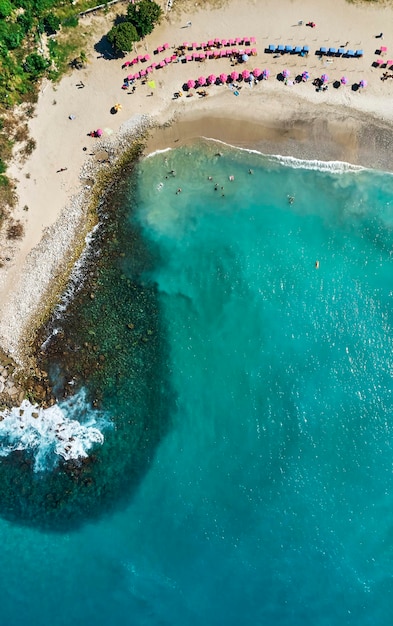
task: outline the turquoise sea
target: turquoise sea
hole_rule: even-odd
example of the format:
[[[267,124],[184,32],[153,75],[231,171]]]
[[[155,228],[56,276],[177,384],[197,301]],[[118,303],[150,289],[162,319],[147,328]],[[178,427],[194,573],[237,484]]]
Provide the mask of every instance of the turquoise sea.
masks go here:
[[[43,359],[61,403],[37,419],[28,407],[0,422],[0,624],[10,626],[119,626],[344,626],[387,626],[393,624],[393,175],[337,163],[308,162],[238,150],[218,143],[205,141],[154,154],[131,168],[100,208],[101,225],[95,232],[83,267],[43,337]]]

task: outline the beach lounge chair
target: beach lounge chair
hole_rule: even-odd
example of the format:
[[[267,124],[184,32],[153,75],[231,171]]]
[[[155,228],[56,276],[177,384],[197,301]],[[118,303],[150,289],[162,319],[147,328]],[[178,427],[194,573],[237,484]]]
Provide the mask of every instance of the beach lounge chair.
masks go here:
[[[250,42],[253,44],[257,43],[256,42],[256,38],[253,36],[251,37],[250,38]]]
[[[281,44],[277,46],[277,51],[280,52],[285,52],[285,46]]]
[[[341,47],[339,48],[338,49],[338,54],[341,55],[345,55],[346,51],[345,52],[345,48]]]
[[[328,54],[330,55],[334,55],[334,57],[337,53],[337,49],[333,47],[331,47],[330,49],[329,47]]]
[[[268,48],[269,52],[275,52],[277,48],[276,45],[272,44],[269,44]]]
[[[293,50],[293,46],[291,45],[285,45],[285,52],[287,52],[291,53]]]
[[[359,58],[362,57],[363,57],[364,52],[362,51],[364,50],[356,50],[355,52],[355,56]]]
[[[322,54],[326,54],[327,52],[327,48],[325,47],[320,47],[319,51],[321,55]]]
[[[304,45],[303,48],[303,52],[309,53],[309,47],[308,45]]]
[[[355,54],[354,50],[347,50],[346,55],[348,57],[354,57],[355,55]]]
[[[300,54],[302,51],[302,47],[300,46],[296,46],[294,50],[295,53]]]

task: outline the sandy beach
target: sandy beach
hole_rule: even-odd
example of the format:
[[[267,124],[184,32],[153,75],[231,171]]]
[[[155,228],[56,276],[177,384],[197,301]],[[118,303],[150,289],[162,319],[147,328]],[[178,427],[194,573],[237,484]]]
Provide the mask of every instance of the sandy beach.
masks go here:
[[[115,157],[133,129],[147,123],[154,126],[146,145],[146,153],[200,136],[216,138],[235,145],[252,147],[266,153],[289,155],[301,158],[345,161],[384,170],[391,170],[393,80],[380,80],[387,68],[375,66],[380,46],[386,46],[385,61],[393,55],[393,7],[382,5],[354,4],[341,0],[317,4],[307,0],[281,0],[279,12],[275,0],[237,2],[233,0],[212,5],[187,2],[177,5],[175,0],[169,12],[163,2],[164,18],[151,35],[124,59],[105,58],[98,43],[111,26],[115,13],[126,12],[126,3],[107,15],[100,14],[80,19],[86,30],[88,64],[83,70],[74,70],[57,85],[46,82],[42,85],[35,113],[28,127],[38,147],[23,164],[16,153],[8,174],[17,180],[18,204],[14,216],[24,224],[25,235],[19,243],[4,243],[2,248],[3,266],[0,270],[0,346],[22,365],[25,357],[22,346],[60,273],[69,270],[67,260],[72,259],[75,243],[87,234],[86,210],[97,168],[106,166],[103,149]],[[122,88],[124,78],[130,70],[121,66],[137,54],[149,54],[157,63],[184,42],[206,42],[211,38],[255,37],[256,54],[234,69],[229,58],[171,63],[151,73],[155,89],[137,79],[135,92]],[[206,86],[207,97],[200,97],[194,88],[191,97],[182,89],[190,78],[257,68],[270,70],[270,78],[251,87],[242,81],[237,97],[227,84]],[[308,57],[293,54],[277,55],[266,52],[269,44],[308,45],[310,50]],[[316,54],[321,46],[363,50],[362,58],[329,57]],[[327,91],[317,91],[312,80],[328,74]],[[294,79],[306,69],[310,75],[309,81],[297,83]],[[98,128],[104,130],[101,139],[90,137],[88,133]],[[285,68],[290,71],[288,84],[278,78]],[[154,55],[157,46],[169,43],[168,51]],[[110,110],[116,102],[123,106],[114,116]],[[348,81],[346,85],[336,86],[344,75]],[[367,88],[356,88],[361,80],[367,81]],[[177,91],[183,91],[182,97],[173,98]],[[306,26],[312,20],[316,27]],[[375,37],[383,31],[383,39]]]

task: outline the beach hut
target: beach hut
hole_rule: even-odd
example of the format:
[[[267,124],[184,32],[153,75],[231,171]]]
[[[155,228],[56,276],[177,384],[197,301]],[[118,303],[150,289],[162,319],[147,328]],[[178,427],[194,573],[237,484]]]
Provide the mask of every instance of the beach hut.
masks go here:
[[[221,73],[219,77],[220,80],[223,84],[227,82],[228,78],[228,75],[224,73]]]
[[[210,74],[207,79],[207,81],[209,84],[213,84],[215,83],[217,79],[216,75],[212,74]]]
[[[239,73],[235,70],[231,72],[230,76],[231,80],[235,81],[238,80],[239,76]]]

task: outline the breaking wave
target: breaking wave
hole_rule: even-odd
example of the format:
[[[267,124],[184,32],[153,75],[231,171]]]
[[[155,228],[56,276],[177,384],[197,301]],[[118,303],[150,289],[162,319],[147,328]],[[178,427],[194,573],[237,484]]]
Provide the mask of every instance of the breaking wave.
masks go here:
[[[20,406],[5,410],[0,413],[0,456],[5,457],[15,451],[26,451],[34,456],[34,472],[40,472],[52,469],[57,465],[60,457],[67,461],[85,458],[94,445],[103,445],[104,437],[102,431],[109,426],[109,422],[101,413],[92,410],[86,399],[86,393],[82,389],[73,397],[51,407],[44,409],[32,404],[28,400],[24,400]]]

